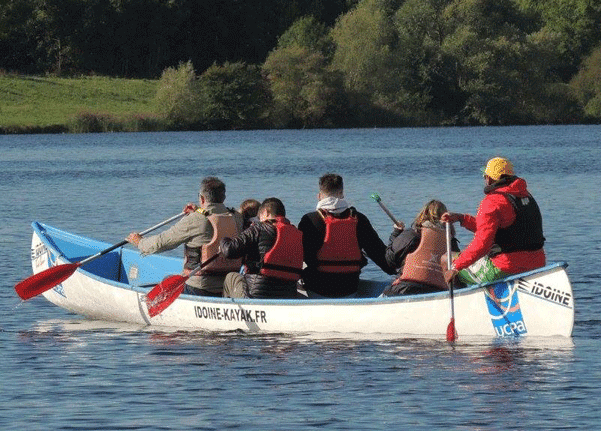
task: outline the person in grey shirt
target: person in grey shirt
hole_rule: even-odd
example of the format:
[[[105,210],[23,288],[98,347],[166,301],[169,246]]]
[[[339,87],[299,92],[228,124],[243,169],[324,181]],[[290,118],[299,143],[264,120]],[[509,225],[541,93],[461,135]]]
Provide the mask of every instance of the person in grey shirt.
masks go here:
[[[216,177],[207,177],[202,180],[199,195],[199,204],[188,203],[184,209],[187,214],[169,229],[153,236],[142,238],[139,233],[133,232],[127,237],[127,241],[133,244],[145,255],[157,253],[173,249],[184,243],[184,253],[185,257],[183,274],[186,275],[219,252],[219,242],[221,238],[235,236],[242,231],[243,220],[241,215],[233,209],[225,207],[225,184]],[[199,272],[187,280],[184,293],[207,296],[222,296],[225,275],[229,272],[240,270],[241,261],[226,259],[220,256],[208,264]]]

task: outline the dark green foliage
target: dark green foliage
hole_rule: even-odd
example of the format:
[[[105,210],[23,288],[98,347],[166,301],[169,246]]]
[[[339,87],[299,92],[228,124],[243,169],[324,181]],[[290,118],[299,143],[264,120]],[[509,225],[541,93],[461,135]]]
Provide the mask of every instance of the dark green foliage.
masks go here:
[[[197,85],[199,104],[199,112],[202,123],[209,129],[229,129],[252,128],[264,126],[264,117],[269,101],[269,96],[266,83],[263,78],[259,67],[239,62],[237,63],[226,63],[222,66],[213,65],[200,76]]]
[[[582,58],[589,54],[601,39],[601,2],[597,0],[514,0],[525,13],[538,16],[538,28],[542,31],[553,34],[557,37],[554,49],[559,59],[554,66],[553,72],[565,83],[576,73]]]
[[[176,127],[186,127],[189,125],[198,123],[201,119],[199,98],[196,80],[196,74],[191,61],[181,64],[176,68],[169,68],[164,71],[161,77],[155,98],[155,102],[158,112],[162,114],[170,124]]]
[[[295,45],[306,48],[310,50],[322,53],[325,57],[330,58],[334,52],[335,48],[333,41],[329,34],[329,29],[321,22],[312,16],[307,16],[301,18],[294,22],[278,40],[277,48],[282,49]]]
[[[347,10],[347,0],[329,0],[325,2],[310,0],[215,1],[199,0],[0,0],[0,69],[31,73],[94,73],[121,77],[156,78],[168,67],[190,60],[200,72],[216,63],[243,61],[249,64],[261,64],[277,43],[278,37],[298,18],[310,15],[331,26],[340,14]]]
[[[575,92],[586,116],[596,121],[601,121],[601,46],[598,46],[583,62],[579,71],[570,84],[571,87]]]
[[[87,73],[113,76],[161,78],[156,97],[158,111],[165,122],[144,116],[126,126],[113,124],[98,114],[83,115],[74,122],[89,130],[120,128],[191,128],[322,127],[379,125],[492,124],[568,123],[601,120],[601,95],[597,46],[601,37],[601,3],[597,0],[291,0],[241,1],[161,0],[0,0],[0,71],[64,75]]]
[[[137,132],[160,131],[167,129],[168,125],[164,120],[154,115],[135,115],[122,119],[117,118],[111,114],[83,111],[72,118],[67,125],[67,129],[61,131],[73,133],[90,133],[113,132]]]
[[[123,131],[122,125],[117,121],[115,119],[111,114],[105,113],[82,112],[75,116],[68,126],[71,133],[88,133],[111,132],[119,132]]]
[[[329,68],[334,47],[333,43],[324,24],[311,17],[304,17],[295,22],[280,38],[277,49],[271,52],[263,66],[272,96],[272,101],[269,119],[272,126],[277,127],[332,127],[340,124],[341,118],[346,117],[346,108],[347,102],[342,83],[342,74]]]

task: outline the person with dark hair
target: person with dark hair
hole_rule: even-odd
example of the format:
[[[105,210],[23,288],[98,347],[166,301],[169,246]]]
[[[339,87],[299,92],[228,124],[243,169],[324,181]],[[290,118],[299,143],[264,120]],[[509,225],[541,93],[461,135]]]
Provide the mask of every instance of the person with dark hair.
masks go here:
[[[447,269],[446,262],[443,258],[446,254],[446,230],[440,219],[443,213],[447,212],[446,206],[438,200],[431,200],[420,210],[410,228],[405,230],[403,226],[395,225],[386,250],[386,260],[391,267],[395,268],[398,275],[391,285],[384,290],[383,296],[392,296],[434,292],[448,289],[442,271]],[[452,251],[459,252],[459,247],[453,231],[452,244]]]
[[[285,218],[286,214],[284,204],[278,198],[268,198],[263,201],[258,211],[259,222],[256,222],[237,236],[233,238],[226,237],[221,240],[220,249],[224,256],[231,259],[242,258],[245,266],[245,273],[233,272],[227,274],[224,285],[223,296],[237,298],[297,298],[297,281],[299,280],[303,261],[301,232]]]
[[[202,180],[199,193],[199,205],[188,203],[184,209],[187,214],[169,229],[153,236],[143,238],[137,233],[132,233],[127,237],[128,241],[134,245],[144,254],[153,254],[173,249],[184,243],[185,258],[183,275],[187,275],[198,266],[212,257],[219,252],[219,242],[222,237],[236,235],[242,231],[242,216],[234,210],[224,205],[225,195],[225,184],[216,177],[207,177]],[[232,270],[240,270],[241,260],[229,260],[220,256],[204,267],[198,274],[188,278],[184,293],[205,296],[222,296],[225,275]]]
[[[319,180],[318,202],[316,211],[305,214],[298,225],[303,234],[303,244],[305,267],[302,276],[304,287],[309,295],[315,297],[346,297],[357,294],[361,269],[368,263],[364,253],[386,273],[394,275],[394,269],[387,264],[385,257],[386,247],[372,226],[367,217],[348,204],[344,197],[343,179],[340,175],[329,173],[322,176]]]
[[[261,203],[254,199],[246,199],[241,203],[238,211],[242,214],[244,222],[243,227],[245,229],[249,227],[254,222],[259,221],[257,216],[259,207],[260,207]]]
[[[441,216],[441,221],[454,223],[459,221],[461,225],[474,233],[473,239],[463,252],[453,262],[452,269],[445,271],[445,279],[449,284],[456,278],[467,284],[474,284],[494,281],[508,276],[542,267],[546,264],[542,219],[539,207],[527,188],[526,180],[515,176],[513,165],[506,158],[496,157],[488,161],[483,171],[485,186],[484,190],[485,196],[480,204],[476,217],[466,214],[447,212]]]

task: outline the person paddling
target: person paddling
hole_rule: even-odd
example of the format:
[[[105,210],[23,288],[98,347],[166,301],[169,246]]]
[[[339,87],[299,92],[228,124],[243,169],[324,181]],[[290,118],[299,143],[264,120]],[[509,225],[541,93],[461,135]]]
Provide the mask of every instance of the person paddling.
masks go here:
[[[527,271],[546,265],[542,218],[539,207],[527,188],[526,180],[516,176],[511,162],[500,156],[489,160],[483,171],[485,186],[484,190],[485,196],[480,204],[476,217],[466,214],[447,212],[440,217],[443,222],[460,222],[462,226],[474,233],[474,237],[468,246],[454,261],[451,269],[445,272],[445,279],[449,284],[457,278],[464,283],[471,284],[493,281],[510,275]]]
[[[187,276],[193,270],[203,262],[207,261],[219,252],[219,240],[226,235],[233,236],[242,231],[243,220],[241,215],[234,210],[225,206],[225,184],[216,177],[207,177],[202,180],[199,195],[199,206],[190,202],[184,209],[188,214],[169,229],[157,235],[143,238],[137,233],[131,233],[126,239],[133,244],[144,254],[152,254],[176,248],[181,244],[185,245],[185,258],[183,275]],[[205,296],[221,296],[225,275],[230,271],[240,269],[241,261],[229,260],[219,257],[204,267],[200,274],[192,276],[187,280],[184,293]]]
[[[220,247],[221,252],[224,256],[232,259],[243,258],[245,267],[244,275],[237,272],[231,272],[225,277],[223,296],[237,298],[297,298],[297,281],[299,280],[303,261],[301,232],[285,218],[286,214],[284,204],[278,198],[269,198],[263,201],[258,211],[259,221],[254,223],[240,234],[233,238],[226,237],[221,240]]]
[[[445,228],[440,220],[443,213],[447,212],[446,206],[438,200],[430,200],[420,211],[409,229],[404,229],[403,225],[399,226],[395,224],[386,251],[386,259],[389,265],[395,268],[398,275],[391,285],[384,290],[383,296],[392,296],[434,292],[448,289],[443,274],[443,267],[440,262],[445,262],[446,248]],[[459,252],[458,242],[453,235],[452,242],[452,251]]]
[[[303,234],[304,259],[306,264],[302,277],[305,288],[310,297],[343,297],[357,295],[361,270],[367,263],[366,255],[384,271],[390,275],[394,274],[394,269],[390,268],[385,259],[386,246],[375,231],[367,217],[348,204],[344,197],[343,178],[339,175],[331,173],[322,176],[319,180],[318,202],[316,211],[305,214],[298,225]]]

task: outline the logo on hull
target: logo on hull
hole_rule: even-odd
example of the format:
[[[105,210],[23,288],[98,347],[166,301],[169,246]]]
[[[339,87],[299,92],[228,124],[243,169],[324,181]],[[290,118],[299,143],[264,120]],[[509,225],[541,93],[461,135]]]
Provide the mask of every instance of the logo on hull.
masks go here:
[[[529,282],[523,279],[517,279],[517,288],[526,293],[533,295],[550,302],[569,308],[573,308],[573,299],[571,293],[563,290],[561,288],[548,286],[536,281],[532,282]]]
[[[513,283],[501,282],[488,287],[484,289],[488,309],[494,329],[498,336],[502,337],[511,336],[519,336],[527,333],[527,329],[523,320],[517,292],[517,287]]]

